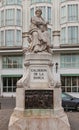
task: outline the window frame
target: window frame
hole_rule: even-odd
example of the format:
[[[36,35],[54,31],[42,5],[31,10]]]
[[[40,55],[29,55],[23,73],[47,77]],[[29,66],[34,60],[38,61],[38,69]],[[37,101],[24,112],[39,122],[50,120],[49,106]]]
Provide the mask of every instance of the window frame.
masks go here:
[[[7,77],[2,77],[3,88],[2,88],[2,92],[9,92],[10,94],[11,92],[16,92],[16,84],[14,83],[14,79],[17,79],[16,82],[17,83],[17,82],[21,78],[21,76],[17,77],[16,76],[15,77],[14,76],[12,77],[12,76],[10,76],[9,77],[7,76]],[[4,80],[6,81],[4,82]],[[4,85],[4,83],[6,84]],[[10,79],[10,80],[9,80]],[[6,83],[5,82],[6,82]]]
[[[68,4],[67,9],[68,7],[67,11],[68,9],[68,22],[74,22],[78,21],[78,4]],[[71,8],[71,9],[70,10],[70,8]]]
[[[22,57],[23,56],[3,56],[2,59],[2,68],[5,69],[11,69],[11,68],[15,69],[22,68],[23,67],[22,62],[23,64]],[[15,61],[16,61],[16,62],[15,63]]]
[[[14,8],[12,9],[6,9],[5,12],[5,25],[8,26],[15,25],[15,9]]]

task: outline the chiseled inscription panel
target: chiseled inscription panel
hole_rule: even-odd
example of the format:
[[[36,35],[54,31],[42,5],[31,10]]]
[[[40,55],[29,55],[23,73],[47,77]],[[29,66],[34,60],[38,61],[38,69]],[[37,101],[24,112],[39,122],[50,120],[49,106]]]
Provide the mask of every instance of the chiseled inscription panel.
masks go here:
[[[35,67],[37,68],[31,68],[30,70],[31,74],[30,75],[31,77],[31,81],[34,82],[46,82],[48,80],[47,75],[47,69],[45,68],[40,67],[42,68],[38,67]]]
[[[53,90],[25,90],[25,109],[53,109]]]

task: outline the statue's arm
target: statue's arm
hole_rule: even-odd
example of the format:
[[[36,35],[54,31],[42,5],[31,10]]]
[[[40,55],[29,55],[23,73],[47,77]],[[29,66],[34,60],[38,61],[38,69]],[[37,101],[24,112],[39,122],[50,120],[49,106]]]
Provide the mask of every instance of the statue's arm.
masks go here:
[[[46,25],[48,23],[46,22],[41,18],[41,20],[39,20],[35,17],[32,17],[31,19],[31,23],[32,23],[38,26],[38,25],[43,24],[41,25]]]
[[[36,19],[34,18],[36,17],[32,17],[31,19],[31,23],[35,24],[36,26],[37,22]]]

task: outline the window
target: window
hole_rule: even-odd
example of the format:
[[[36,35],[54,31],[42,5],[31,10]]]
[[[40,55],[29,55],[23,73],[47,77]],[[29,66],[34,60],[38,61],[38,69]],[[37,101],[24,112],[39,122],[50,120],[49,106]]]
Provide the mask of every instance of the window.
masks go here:
[[[78,5],[77,4],[75,5],[68,5],[68,21],[77,21],[78,19]]]
[[[10,5],[17,4],[21,5],[22,4],[22,0],[2,0],[2,5]]]
[[[68,1],[66,0],[61,0],[61,2]]]
[[[71,77],[67,77],[66,80],[65,85],[67,86],[71,86]]]
[[[16,22],[18,26],[22,26],[21,21],[22,21],[21,18],[22,20],[21,15],[21,10],[19,9],[17,9],[17,13]]]
[[[79,55],[77,54],[69,54],[65,55],[61,55],[60,61],[61,63],[60,62],[61,68],[79,68]]]
[[[31,8],[30,13],[30,17],[33,17],[34,15],[34,8]]]
[[[20,30],[15,29],[17,30],[13,30],[9,29],[11,30],[0,31],[0,46],[12,47],[15,46],[22,46],[22,31]]]
[[[51,44],[52,38],[51,32],[52,34],[51,28],[48,28],[49,36],[50,42]]]
[[[11,77],[4,77],[2,78],[3,84],[3,92],[16,92],[16,85],[17,81],[21,78],[21,76],[15,77],[17,76],[13,77],[9,76]]]
[[[4,10],[2,10],[1,13],[1,26],[4,26]]]
[[[61,81],[62,91],[65,92],[79,92],[79,86],[78,82],[79,80],[79,76],[61,76]]]
[[[77,86],[77,83],[76,76],[73,76],[72,79],[72,86]]]
[[[47,7],[47,20],[50,24],[51,22],[51,7]]]
[[[71,44],[75,44],[76,43],[77,45],[78,41],[78,27],[76,26],[72,26],[68,27],[68,43]]]
[[[61,23],[67,22],[66,21],[66,6],[62,6],[64,7],[61,7]]]
[[[61,29],[61,42],[62,44],[66,43],[66,28],[65,27]]]
[[[14,4],[16,0],[6,0],[6,4]]]
[[[6,46],[13,46],[15,42],[14,39],[15,39],[14,34],[15,34],[14,30],[6,30],[5,33],[5,42]]]
[[[1,31],[0,34],[0,45],[3,46],[4,44],[4,31]]]
[[[22,45],[22,35],[21,30],[17,30],[16,39],[16,44],[17,46]]]
[[[36,3],[43,3],[41,2],[45,3],[43,2],[51,3],[51,0],[31,0],[31,4]]]
[[[45,10],[46,12],[46,7],[45,6],[41,6],[42,12],[42,16],[46,21],[46,13]]]
[[[35,1],[35,0],[31,0],[31,4],[36,2]]]
[[[14,20],[15,16],[15,10],[13,9],[7,9],[6,12],[6,16],[5,14],[6,20],[5,24],[8,25],[14,25],[14,22],[15,18]]]
[[[22,0],[17,0],[17,4],[21,5],[22,4]]]
[[[22,68],[22,62],[23,64],[22,60],[22,56],[3,56],[2,61],[2,68]]]

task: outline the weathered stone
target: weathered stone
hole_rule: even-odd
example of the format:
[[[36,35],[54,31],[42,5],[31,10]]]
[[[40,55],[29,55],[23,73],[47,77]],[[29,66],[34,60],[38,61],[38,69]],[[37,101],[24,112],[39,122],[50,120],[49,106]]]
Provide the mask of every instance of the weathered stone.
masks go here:
[[[56,78],[54,81],[54,77],[52,71],[53,64],[52,63],[52,54],[51,56],[52,51],[50,49],[50,43],[47,29],[47,25],[48,23],[41,17],[42,11],[38,9],[37,9],[35,13],[36,13],[36,16],[32,17],[31,22],[31,27],[29,31],[29,35],[28,39],[30,43],[30,48],[29,48],[27,53],[25,53],[25,62],[24,64],[26,68],[26,70],[24,73],[22,78],[17,82],[16,99],[16,107],[10,119],[9,126],[9,130],[59,130],[70,130],[70,126],[66,114],[65,114],[61,105],[61,94],[60,81],[56,81]]]
[[[65,114],[61,105],[61,91],[60,84],[57,80],[57,82],[54,81],[54,78],[52,74],[52,68],[53,66],[52,61],[51,54],[42,52],[35,55],[34,53],[29,53],[25,54],[25,62],[26,72],[24,72],[23,77],[19,80],[17,84],[16,99],[16,107],[10,119],[9,126],[9,130],[59,130],[70,130],[70,126],[68,120],[67,115]],[[25,108],[25,104],[27,105],[27,97],[25,94],[25,91],[29,92],[28,91],[28,90],[32,92],[34,90],[36,90],[36,92],[40,91],[49,90],[53,92],[51,98],[52,96],[52,105],[51,109],[47,108],[48,104],[45,109],[41,107],[41,110],[38,106],[37,109],[35,107],[30,109],[29,107],[27,108]],[[36,102],[43,101],[44,97],[44,95],[40,94],[40,99],[36,100],[38,101]],[[30,94],[27,96],[31,96]],[[48,101],[48,96],[47,99]],[[47,96],[46,94],[45,96]],[[30,98],[29,99],[30,101]],[[33,106],[33,103],[32,104]]]

